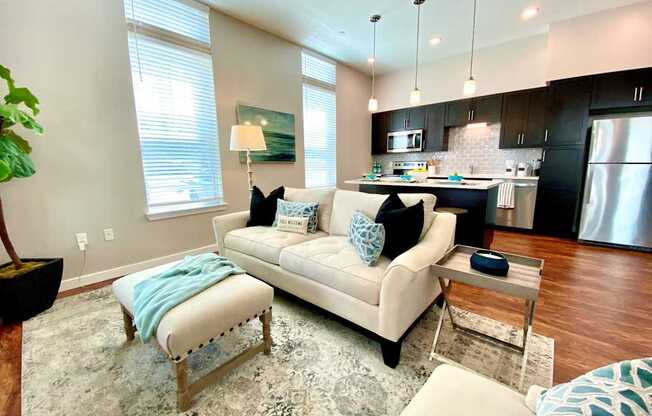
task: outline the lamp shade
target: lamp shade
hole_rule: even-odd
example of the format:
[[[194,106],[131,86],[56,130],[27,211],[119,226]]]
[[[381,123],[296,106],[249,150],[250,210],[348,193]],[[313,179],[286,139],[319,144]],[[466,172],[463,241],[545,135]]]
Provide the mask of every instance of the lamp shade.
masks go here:
[[[247,150],[254,151],[267,150],[262,128],[260,126],[254,125],[234,125],[231,130],[230,145],[230,151],[243,151]]]

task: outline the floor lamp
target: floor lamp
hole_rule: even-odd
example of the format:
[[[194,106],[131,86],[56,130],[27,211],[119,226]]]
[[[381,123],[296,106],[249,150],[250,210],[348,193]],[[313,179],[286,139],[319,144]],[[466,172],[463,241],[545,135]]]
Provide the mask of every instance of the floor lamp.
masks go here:
[[[253,189],[253,172],[251,168],[251,164],[250,151],[259,151],[267,149],[262,129],[259,125],[233,125],[231,130],[230,145],[230,151],[246,151],[248,182],[250,196]]]

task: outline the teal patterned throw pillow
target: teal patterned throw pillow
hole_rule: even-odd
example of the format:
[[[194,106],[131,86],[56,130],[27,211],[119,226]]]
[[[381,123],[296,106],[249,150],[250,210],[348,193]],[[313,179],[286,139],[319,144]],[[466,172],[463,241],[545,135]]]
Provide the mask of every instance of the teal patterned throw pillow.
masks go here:
[[[652,415],[652,358],[647,358],[621,362],[606,366],[590,372],[569,382],[555,386],[547,390],[539,397],[537,405],[537,416],[585,415],[590,416],[625,416]]]
[[[280,199],[277,202],[277,207],[276,218],[272,226],[277,226],[279,214],[280,215],[291,217],[309,217],[308,228],[308,233],[315,233],[317,230],[317,215],[319,204],[318,202],[291,202]]]
[[[385,242],[385,229],[383,225],[375,222],[358,211],[354,213],[348,230],[348,239],[354,247],[361,260],[366,264],[370,266],[374,265],[380,256]]]

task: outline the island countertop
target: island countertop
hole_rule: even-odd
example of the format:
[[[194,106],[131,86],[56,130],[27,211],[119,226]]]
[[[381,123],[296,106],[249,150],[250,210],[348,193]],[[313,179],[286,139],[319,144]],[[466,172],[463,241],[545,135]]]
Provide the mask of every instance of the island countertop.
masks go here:
[[[412,182],[390,181],[373,181],[361,179],[346,180],[345,184],[378,186],[393,186],[431,188],[465,189],[468,190],[479,190],[483,191],[498,187],[504,180],[480,180],[476,181],[470,180],[465,180],[464,183],[455,183],[449,182],[443,179],[431,179],[425,182]]]

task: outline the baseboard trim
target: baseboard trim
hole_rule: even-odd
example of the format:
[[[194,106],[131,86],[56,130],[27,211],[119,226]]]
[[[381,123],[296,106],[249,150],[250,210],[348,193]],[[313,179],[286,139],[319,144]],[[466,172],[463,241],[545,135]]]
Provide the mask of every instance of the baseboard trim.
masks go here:
[[[165,256],[151,259],[106,270],[92,273],[73,278],[63,280],[60,285],[59,292],[70,290],[119,277],[144,270],[170,262],[183,259],[185,256],[194,255],[211,252],[216,252],[217,248],[215,244],[206,246]]]

